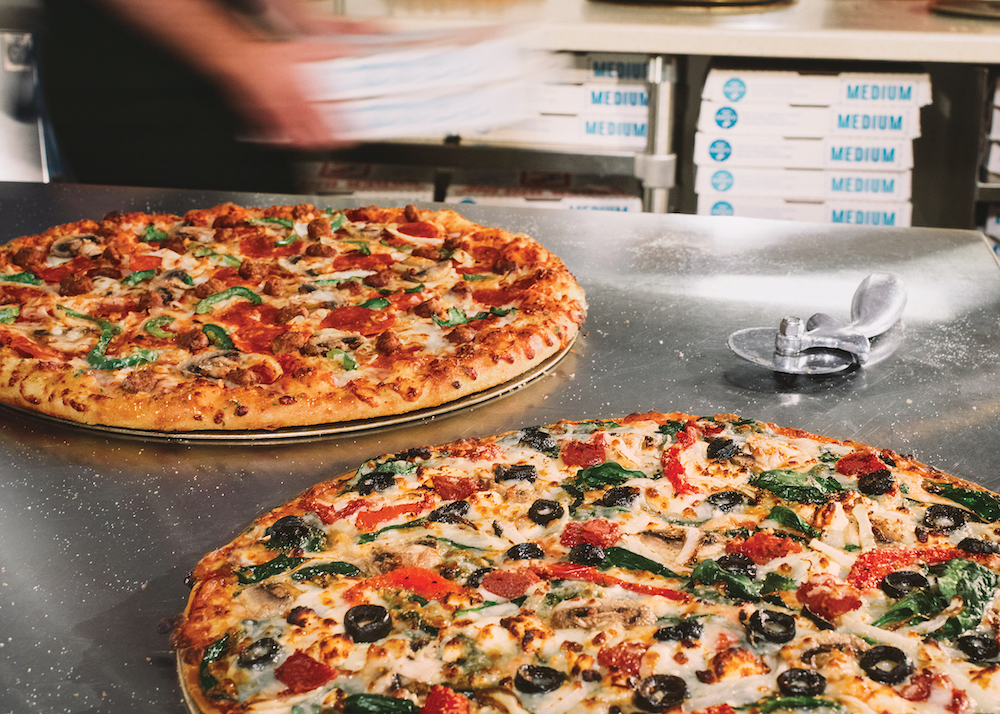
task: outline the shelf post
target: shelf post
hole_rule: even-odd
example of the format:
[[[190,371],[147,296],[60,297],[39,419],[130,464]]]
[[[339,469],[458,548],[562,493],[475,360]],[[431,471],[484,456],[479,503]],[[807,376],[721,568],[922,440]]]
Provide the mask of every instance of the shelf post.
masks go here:
[[[669,209],[669,189],[674,186],[676,162],[672,147],[674,89],[676,80],[676,64],[674,59],[660,55],[650,56],[648,70],[648,97],[647,146],[645,154],[636,157],[636,176],[643,182],[643,207],[645,212],[666,213]]]

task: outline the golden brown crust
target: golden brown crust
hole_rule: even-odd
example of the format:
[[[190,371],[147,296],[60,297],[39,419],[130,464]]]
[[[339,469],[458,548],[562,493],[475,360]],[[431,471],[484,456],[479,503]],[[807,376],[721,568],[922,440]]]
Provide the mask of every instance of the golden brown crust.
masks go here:
[[[370,207],[339,213],[324,212],[308,204],[251,209],[227,204],[177,215],[129,213],[54,227],[37,235],[16,239],[0,250],[0,304],[7,312],[0,327],[0,402],[76,422],[155,431],[254,430],[353,421],[400,414],[444,404],[514,379],[570,345],[583,321],[586,308],[582,290],[559,259],[529,237],[475,224],[454,212]]]

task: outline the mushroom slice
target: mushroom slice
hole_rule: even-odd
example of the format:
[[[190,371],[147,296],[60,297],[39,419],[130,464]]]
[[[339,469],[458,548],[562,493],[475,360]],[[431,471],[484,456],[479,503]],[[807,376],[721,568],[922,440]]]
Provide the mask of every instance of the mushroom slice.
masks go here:
[[[620,599],[603,598],[584,602],[576,601],[568,601],[561,603],[554,608],[551,621],[553,629],[597,629],[606,630],[615,625],[619,625],[630,628],[653,624],[656,619],[649,607],[637,601]]]
[[[195,376],[216,379],[222,379],[231,371],[239,367],[240,353],[234,350],[221,350],[196,355],[180,364],[179,369],[183,372]]]
[[[49,253],[52,258],[66,259],[81,256],[94,256],[102,252],[102,248],[98,245],[99,240],[94,234],[77,234],[57,239],[50,247]]]

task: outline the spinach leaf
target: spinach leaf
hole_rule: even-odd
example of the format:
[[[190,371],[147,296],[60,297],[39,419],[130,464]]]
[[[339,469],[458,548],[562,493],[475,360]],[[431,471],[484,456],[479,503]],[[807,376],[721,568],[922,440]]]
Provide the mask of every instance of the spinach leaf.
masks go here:
[[[344,371],[352,371],[358,368],[358,362],[343,349],[335,348],[328,351],[325,356],[329,359],[333,359],[340,358]]]
[[[384,297],[370,299],[359,305],[361,307],[375,311],[376,310],[382,310],[390,306],[391,302]]]
[[[415,704],[407,700],[376,694],[361,693],[349,695],[344,701],[343,714],[419,714],[420,708]]]
[[[773,570],[766,575],[761,586],[761,594],[768,594],[783,591],[787,591],[796,589],[798,584],[794,579],[782,576]]]
[[[805,534],[812,538],[819,538],[820,532],[807,523],[796,513],[788,507],[779,505],[772,508],[764,520],[773,520],[787,527]]]
[[[771,491],[781,498],[804,503],[824,503],[828,495],[844,489],[834,477],[822,475],[825,469],[818,467],[806,473],[783,470],[766,471],[752,478],[750,484]]]
[[[630,570],[643,570],[667,578],[680,578],[681,576],[659,563],[646,557],[615,545],[604,549],[605,558],[599,567],[604,570],[610,567],[618,567]]]
[[[358,537],[357,541],[360,545],[372,542],[381,534],[392,530],[397,530],[423,526],[427,523],[427,518],[420,518],[400,524],[387,526],[373,532],[364,534]]]
[[[600,488],[606,485],[621,485],[634,478],[646,478],[646,474],[640,471],[628,470],[617,463],[612,461],[608,461],[601,464],[582,469],[577,472],[573,485],[582,490],[590,490]]]
[[[941,637],[955,637],[978,626],[988,604],[992,599],[998,583],[998,576],[992,571],[971,560],[956,558],[943,564],[931,567],[931,572],[937,574],[937,586],[947,605],[956,596],[963,600],[964,606],[962,610],[947,620],[944,625],[934,633]]]
[[[725,586],[727,596],[735,600],[755,601],[760,599],[761,591],[761,583],[755,581],[747,576],[729,572],[725,570],[714,560],[704,560],[696,566],[691,576],[691,583],[701,583],[707,585],[712,585],[722,582]]]
[[[264,580],[293,568],[306,561],[306,558],[296,558],[282,554],[262,564],[236,569],[239,584],[252,584]]]
[[[912,592],[901,599],[881,617],[873,623],[877,627],[902,621],[915,622],[930,620],[947,608],[955,597],[960,598],[964,606],[956,615],[949,617],[942,627],[931,634],[944,638],[955,637],[979,625],[986,607],[993,597],[998,581],[997,575],[990,570],[970,560],[957,558],[931,567],[931,572],[937,575],[936,590],[920,590]]]
[[[146,227],[143,233],[139,238],[140,242],[155,243],[162,242],[168,237],[166,232],[158,229],[150,222]]]
[[[988,522],[1000,521],[1000,499],[991,493],[963,488],[947,483],[925,480],[923,485],[926,490],[953,501],[969,509],[981,519]]]
[[[309,580],[325,575],[336,575],[353,576],[357,575],[361,572],[359,568],[352,564],[340,561],[331,562],[307,566],[295,571],[291,574],[291,578],[296,581]]]
[[[827,699],[804,696],[789,696],[768,698],[755,705],[759,708],[760,714],[769,714],[773,711],[782,709],[791,710],[832,709],[838,711],[844,711],[845,707],[838,702]]]
[[[208,668],[209,664],[220,660],[225,654],[228,648],[229,635],[227,634],[209,645],[206,649],[200,664],[199,671],[199,682],[201,689],[213,699],[229,698],[225,695],[215,696],[207,693],[219,684],[218,679],[209,673]]]

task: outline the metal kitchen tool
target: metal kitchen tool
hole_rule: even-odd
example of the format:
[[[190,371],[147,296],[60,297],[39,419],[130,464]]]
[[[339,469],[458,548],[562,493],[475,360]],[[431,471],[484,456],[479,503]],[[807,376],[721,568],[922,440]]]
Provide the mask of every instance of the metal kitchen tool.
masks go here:
[[[905,288],[901,277],[888,273],[874,273],[863,280],[851,300],[851,323],[844,325],[825,313],[817,313],[804,322],[799,317],[789,316],[783,318],[777,331],[768,327],[748,328],[732,333],[727,340],[729,348],[740,357],[780,373],[821,375],[842,371],[856,365],[871,364],[887,357],[898,344],[899,330],[893,329],[901,317],[906,301]],[[887,339],[892,332],[896,332],[895,339]]]

